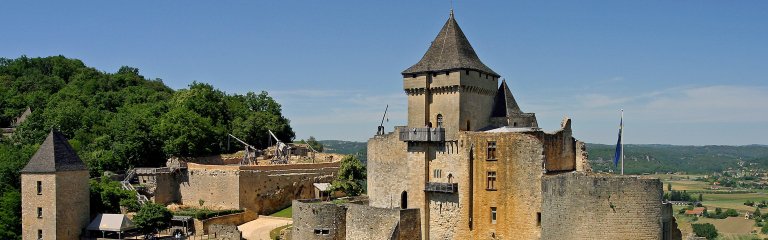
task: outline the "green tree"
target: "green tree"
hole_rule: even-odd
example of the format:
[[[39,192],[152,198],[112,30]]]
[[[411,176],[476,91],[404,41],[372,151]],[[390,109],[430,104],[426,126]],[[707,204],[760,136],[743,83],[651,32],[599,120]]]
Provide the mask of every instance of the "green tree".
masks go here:
[[[366,169],[362,162],[354,156],[350,155],[344,157],[341,161],[337,179],[332,182],[332,190],[340,190],[349,196],[356,196],[362,193],[364,189],[363,182],[366,178]]]
[[[139,230],[144,233],[153,233],[168,227],[173,216],[171,212],[168,209],[161,205],[153,203],[147,203],[140,208],[133,220]]]
[[[668,191],[672,191],[672,187],[671,183],[668,183],[667,185],[667,189]]]
[[[301,143],[305,143],[309,145],[313,149],[315,149],[315,151],[322,152],[323,150],[323,144],[317,141],[314,136],[309,136],[309,139],[305,140],[307,141],[301,140]]]
[[[15,189],[4,189],[0,188],[0,239],[21,239],[20,232],[21,234],[21,199],[19,191]]]
[[[120,182],[110,180],[106,177],[101,179],[101,181],[91,180],[90,183],[91,213],[120,213],[120,209],[121,203],[130,210],[135,210],[136,205],[132,202],[136,199],[135,193],[127,190],[122,189]]]
[[[691,225],[694,233],[698,236],[707,238],[708,239],[715,239],[719,235],[714,225],[713,225],[709,223],[704,223],[700,224],[693,224]]]
[[[725,216],[731,217],[735,217],[739,216],[739,213],[734,209],[729,209],[727,210],[726,210],[725,214],[727,215]]]
[[[699,202],[703,202],[703,194],[699,193],[698,200]]]
[[[201,116],[194,112],[184,108],[178,108],[172,110],[161,117],[159,124],[153,129],[153,133],[164,138],[163,149],[166,154],[172,156],[199,156],[218,152],[219,148],[219,144],[216,140],[216,136],[222,134],[214,128],[210,119]]]

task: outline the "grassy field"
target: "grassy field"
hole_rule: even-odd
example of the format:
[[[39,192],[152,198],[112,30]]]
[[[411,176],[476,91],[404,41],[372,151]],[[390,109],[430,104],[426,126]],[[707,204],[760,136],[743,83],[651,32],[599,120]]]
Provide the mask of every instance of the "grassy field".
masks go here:
[[[743,203],[748,200],[754,201],[758,202],[764,200],[768,201],[768,195],[765,190],[755,190],[755,193],[718,194],[708,193],[702,193],[703,200],[702,204],[710,209],[718,208],[731,209],[735,209],[741,212],[749,211],[751,212],[755,210],[755,208],[744,205]],[[671,184],[673,190],[680,191],[684,190],[689,192],[693,197],[698,198],[698,194],[697,191],[710,191],[708,183],[700,181],[694,181],[692,180],[698,177],[702,177],[702,175],[672,175],[663,174],[659,175],[651,175],[662,180],[664,184],[664,191],[667,191],[668,184]]]
[[[290,218],[292,218],[292,207],[288,207],[275,213],[269,216],[277,217]]]

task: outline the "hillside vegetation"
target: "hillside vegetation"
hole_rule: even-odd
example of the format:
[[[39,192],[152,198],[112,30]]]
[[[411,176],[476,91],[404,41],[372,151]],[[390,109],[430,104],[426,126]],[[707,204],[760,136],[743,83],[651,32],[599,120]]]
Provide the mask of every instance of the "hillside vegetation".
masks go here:
[[[131,167],[144,166],[163,166],[169,156],[198,156],[222,153],[226,150],[227,134],[231,133],[257,147],[265,148],[269,138],[267,130],[272,130],[282,141],[292,141],[295,135],[288,120],[282,114],[281,106],[266,93],[227,94],[208,84],[194,82],[185,89],[175,90],[169,88],[159,79],[148,79],[141,75],[138,69],[124,66],[114,73],[108,73],[86,66],[82,61],[58,56],[39,58],[22,57],[15,59],[0,58],[0,128],[10,127],[14,119],[28,107],[33,111],[28,119],[20,125],[12,136],[0,138],[0,239],[17,239],[20,228],[19,171],[32,156],[50,130],[58,130],[70,139],[70,143],[87,166],[92,177],[100,176],[104,171],[122,172]]]
[[[738,163],[742,161],[746,163],[757,163],[757,167],[768,168],[768,146],[762,145],[732,146],[719,146],[715,145],[705,146],[692,146],[658,145],[653,144],[645,145],[624,145],[625,157],[625,173],[632,174],[663,172],[686,172],[692,174],[706,174],[714,172],[719,172],[726,169],[739,167]],[[607,171],[614,168],[613,161],[615,150],[615,145],[587,144],[590,163],[594,170]]]

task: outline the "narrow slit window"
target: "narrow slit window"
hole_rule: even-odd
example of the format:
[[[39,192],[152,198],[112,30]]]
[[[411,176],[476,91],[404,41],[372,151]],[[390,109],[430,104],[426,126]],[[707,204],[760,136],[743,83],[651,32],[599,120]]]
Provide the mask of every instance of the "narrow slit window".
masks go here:
[[[536,216],[537,226],[541,226],[541,213],[539,212],[537,212]]]
[[[497,220],[497,208],[495,207],[491,207],[491,222],[492,224],[496,224]]]
[[[43,211],[41,207],[38,207],[37,210],[37,218],[42,218],[43,216]]]
[[[40,240],[43,239],[43,233],[42,229],[38,229],[37,233],[38,237],[39,238],[36,238]]]
[[[42,183],[41,181],[37,181],[36,189],[37,191],[37,195],[42,195]]]

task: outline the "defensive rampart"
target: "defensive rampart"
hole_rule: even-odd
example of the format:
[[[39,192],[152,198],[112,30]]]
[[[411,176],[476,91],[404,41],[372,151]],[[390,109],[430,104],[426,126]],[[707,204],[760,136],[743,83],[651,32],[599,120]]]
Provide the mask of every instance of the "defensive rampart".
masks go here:
[[[196,206],[200,205],[212,208],[229,209],[246,209],[261,214],[268,214],[290,206],[292,199],[313,198],[313,187],[311,183],[330,182],[334,179],[339,167],[339,161],[330,163],[246,166],[212,165],[189,164],[187,170],[178,176],[179,202],[185,205]]]
[[[662,185],[661,180],[634,176],[597,175],[573,172],[543,177],[542,182],[543,199],[542,208],[542,232],[541,239],[661,239],[662,233]]]

